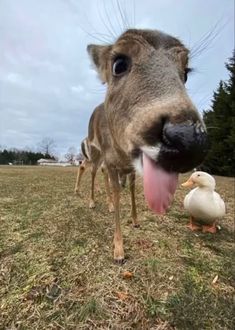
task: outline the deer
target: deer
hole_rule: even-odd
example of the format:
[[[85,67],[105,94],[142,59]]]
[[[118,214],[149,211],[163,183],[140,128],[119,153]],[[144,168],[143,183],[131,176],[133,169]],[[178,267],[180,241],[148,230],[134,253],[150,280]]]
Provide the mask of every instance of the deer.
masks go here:
[[[78,194],[81,182],[82,177],[88,167],[91,167],[91,186],[90,195],[89,208],[94,208],[95,206],[94,192],[95,188],[95,179],[98,168],[100,167],[103,174],[104,179],[108,205],[109,212],[113,212],[114,208],[111,194],[110,190],[108,174],[103,161],[101,152],[94,146],[89,143],[88,137],[81,142],[81,151],[84,158],[83,162],[80,165],[78,169],[75,186],[74,193]]]
[[[143,188],[146,201],[150,209],[157,214],[164,214],[169,208],[177,187],[179,173],[184,173],[201,164],[207,152],[207,134],[205,125],[192,101],[187,93],[185,85],[190,71],[189,62],[189,49],[178,39],[158,30],[128,29],[121,34],[114,43],[106,45],[90,44],[86,48],[101,81],[107,85],[106,95],[103,103],[95,109],[90,119],[88,136],[90,143],[100,151],[110,179],[113,195],[115,229],[114,230],[114,261],[119,264],[125,263],[125,258],[120,217],[120,187],[118,177],[123,174],[135,175],[135,170],[143,176]]]

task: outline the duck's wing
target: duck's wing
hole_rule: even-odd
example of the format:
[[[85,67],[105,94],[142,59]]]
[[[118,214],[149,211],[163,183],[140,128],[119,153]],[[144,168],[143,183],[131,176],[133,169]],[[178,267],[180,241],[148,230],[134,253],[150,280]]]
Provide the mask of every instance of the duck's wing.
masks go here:
[[[219,211],[220,211],[222,217],[226,212],[226,207],[224,201],[221,197],[217,192],[215,192],[213,193],[213,197],[215,204],[216,204]]]

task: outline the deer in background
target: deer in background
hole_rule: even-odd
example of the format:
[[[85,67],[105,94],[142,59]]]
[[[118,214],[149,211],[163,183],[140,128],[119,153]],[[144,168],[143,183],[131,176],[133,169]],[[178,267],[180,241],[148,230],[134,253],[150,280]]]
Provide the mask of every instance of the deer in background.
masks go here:
[[[95,109],[90,120],[88,139],[101,153],[110,178],[113,194],[115,224],[114,241],[114,260],[119,263],[124,263],[124,251],[119,212],[120,189],[118,174],[134,174],[134,168],[143,174],[144,191],[146,200],[150,208],[157,213],[164,213],[168,209],[177,186],[178,174],[188,171],[201,163],[206,153],[207,145],[206,130],[203,122],[188,95],[185,86],[189,70],[188,61],[189,51],[178,39],[156,30],[147,30],[129,29],[120,36],[112,45],[89,45],[87,49],[101,79],[108,86],[104,103]]]
[[[81,151],[85,160],[80,165],[78,169],[75,187],[75,193],[78,193],[82,177],[85,171],[89,167],[91,167],[91,186],[89,206],[91,208],[95,207],[94,193],[95,187],[95,179],[98,168],[100,167],[103,174],[104,179],[108,205],[109,212],[113,212],[114,208],[111,194],[110,190],[109,181],[107,170],[104,165],[101,153],[97,148],[89,143],[89,139],[85,138],[81,143]]]

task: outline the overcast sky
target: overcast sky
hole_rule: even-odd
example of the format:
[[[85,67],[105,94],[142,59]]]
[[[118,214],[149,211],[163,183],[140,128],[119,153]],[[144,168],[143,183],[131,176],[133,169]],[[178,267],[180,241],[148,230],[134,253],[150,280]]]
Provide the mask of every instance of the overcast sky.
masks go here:
[[[87,128],[89,117],[95,106],[104,100],[105,87],[100,84],[96,74],[93,70],[86,52],[87,43],[103,43],[98,39],[114,40],[127,26],[132,27],[158,29],[178,37],[191,49],[195,47],[200,39],[208,32],[212,30],[214,35],[220,30],[216,38],[212,40],[208,48],[199,55],[192,59],[191,66],[195,68],[195,72],[189,77],[187,88],[194,102],[200,111],[209,107],[211,98],[221,79],[225,80],[229,77],[224,64],[231,55],[234,45],[234,0],[226,0],[118,0],[126,17],[121,18],[116,0],[0,0],[0,146],[23,148],[26,147],[35,148],[44,136],[53,138],[57,146],[56,151],[58,155],[63,155],[69,147],[74,146],[79,150],[81,140],[87,135]]]

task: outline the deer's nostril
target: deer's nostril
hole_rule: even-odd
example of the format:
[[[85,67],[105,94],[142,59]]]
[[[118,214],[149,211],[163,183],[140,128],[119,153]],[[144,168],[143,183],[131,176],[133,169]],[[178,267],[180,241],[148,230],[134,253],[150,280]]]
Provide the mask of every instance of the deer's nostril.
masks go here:
[[[200,122],[193,123],[189,124],[188,123],[174,124],[169,122],[164,125],[162,133],[162,141],[166,146],[174,148],[180,151],[184,151],[190,152],[190,149],[194,148],[198,149],[199,145],[204,145],[206,142],[206,133],[204,128]]]

